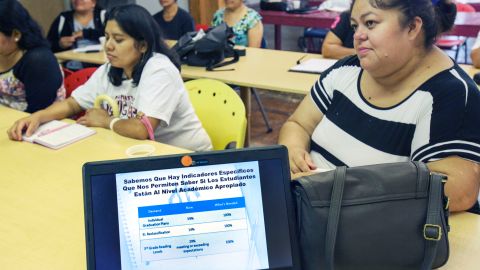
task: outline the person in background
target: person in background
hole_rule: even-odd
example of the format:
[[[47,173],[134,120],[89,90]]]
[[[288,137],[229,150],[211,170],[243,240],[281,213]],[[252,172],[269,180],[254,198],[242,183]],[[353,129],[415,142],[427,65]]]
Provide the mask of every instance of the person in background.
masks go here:
[[[22,133],[26,130],[26,135],[30,136],[43,123],[56,119],[62,119],[74,115],[86,109],[86,114],[76,121],[84,125],[109,129],[123,136],[142,140],[150,138],[160,142],[197,151],[208,150],[212,147],[208,135],[202,126],[190,102],[179,71],[179,64],[177,58],[164,42],[158,25],[146,9],[137,5],[124,5],[113,8],[109,13],[105,31],[106,37],[105,50],[109,62],[99,67],[85,84],[76,89],[67,100],[56,103],[44,110],[39,111],[29,116],[16,121],[8,131],[9,139],[22,141]],[[96,97],[101,95],[106,95],[119,104],[120,118],[112,117],[111,106],[103,103],[101,108],[92,108]]]
[[[177,0],[159,0],[160,5],[164,8],[160,12],[156,13],[153,17],[160,27],[161,30],[165,39],[173,40],[177,40],[183,35],[188,32],[191,32],[195,30],[195,26],[194,21],[190,14],[186,11],[180,8],[177,3]]]
[[[100,44],[99,38],[104,36],[104,29],[105,15],[106,11],[100,8],[96,4],[96,0],[71,0],[72,10],[63,12],[55,19],[50,27],[47,37],[50,42],[51,46],[53,52],[57,52],[85,47],[89,45]],[[68,69],[77,70],[87,66],[77,61],[70,61],[65,64]]]
[[[480,68],[480,32],[479,32],[476,40],[472,48],[471,53],[472,64],[477,68]]]
[[[47,107],[57,100],[61,100],[65,98],[65,90],[63,86],[63,79],[60,67],[50,49],[47,41],[42,35],[40,27],[32,18],[24,7],[17,0],[2,0],[0,3],[0,105],[7,106],[22,111],[32,113]]]
[[[473,65],[477,68],[480,68],[480,31],[479,33],[473,47],[472,48],[471,53],[471,57]],[[457,12],[476,12],[475,8],[471,5],[465,3],[461,3],[457,1],[454,1],[455,4],[457,9]]]
[[[355,50],[353,44],[353,38],[354,32],[350,24],[350,13],[351,12],[347,11],[340,14],[340,15],[332,26],[332,29],[328,33],[325,38],[322,45],[322,53],[323,57],[327,58],[338,59],[351,55],[355,54]]]
[[[261,21],[261,16],[254,10],[246,6],[243,0],[224,0],[225,4],[225,8],[217,11],[214,15],[212,21],[212,26],[217,26],[224,22],[230,27],[232,27],[235,35],[233,42],[237,45],[260,48],[262,46],[263,32],[263,25]]]
[[[480,92],[470,77],[447,55],[434,45],[436,37],[452,28],[456,14],[455,5],[448,0],[419,0],[415,1],[393,0],[354,0],[351,9],[351,24],[354,30],[354,44],[356,55],[344,58],[325,71],[312,87],[311,91],[280,130],[279,143],[288,146],[290,166],[292,174],[311,171],[319,168],[332,169],[338,166],[358,166],[383,163],[411,161],[425,162],[430,170],[447,175],[446,194],[450,199],[450,211],[461,211],[472,207],[477,200],[480,183]]]

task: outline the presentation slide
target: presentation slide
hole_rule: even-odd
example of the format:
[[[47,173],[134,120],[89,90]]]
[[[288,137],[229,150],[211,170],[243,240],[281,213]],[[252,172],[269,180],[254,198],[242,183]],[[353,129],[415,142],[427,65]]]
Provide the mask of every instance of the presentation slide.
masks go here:
[[[121,259],[122,270],[139,269],[167,269],[171,270],[198,269],[246,269],[244,270],[269,268],[258,161],[237,163],[130,173],[116,175]]]

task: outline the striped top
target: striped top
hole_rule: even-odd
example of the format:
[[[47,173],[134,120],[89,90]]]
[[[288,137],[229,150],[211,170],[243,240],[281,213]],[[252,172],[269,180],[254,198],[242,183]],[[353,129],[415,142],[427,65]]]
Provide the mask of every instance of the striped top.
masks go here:
[[[363,96],[360,90],[360,80],[363,71],[356,56],[350,56],[339,61],[324,73],[312,87],[310,96],[324,116],[312,134],[311,143],[311,155],[316,165],[322,168],[332,168],[336,166],[356,166],[412,160],[426,162],[438,160],[450,156],[457,156],[480,163],[480,93],[475,84],[465,72],[456,64],[450,69],[442,71],[425,82],[409,96],[401,102],[389,108],[380,108],[369,103]]]

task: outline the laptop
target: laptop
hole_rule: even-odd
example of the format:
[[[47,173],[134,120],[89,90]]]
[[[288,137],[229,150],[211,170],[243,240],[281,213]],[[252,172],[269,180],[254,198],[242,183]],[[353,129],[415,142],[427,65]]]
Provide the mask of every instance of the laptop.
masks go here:
[[[286,10],[287,13],[296,14],[304,14],[316,11],[318,11],[318,7],[310,6],[311,7],[306,6],[306,7],[295,9],[290,9]]]
[[[283,146],[220,151],[86,163],[83,168],[87,260],[88,270],[103,270],[164,269],[175,270],[194,269],[217,270],[284,269],[299,269],[299,258],[294,225],[295,220],[290,188],[290,178],[287,151]]]
[[[301,14],[308,13],[312,11],[318,10],[318,7],[309,5],[309,1],[305,0],[301,0],[297,1],[290,1],[292,2],[292,6],[288,8],[287,8],[286,12],[288,13]],[[295,6],[295,2],[297,2],[298,7],[293,7]]]

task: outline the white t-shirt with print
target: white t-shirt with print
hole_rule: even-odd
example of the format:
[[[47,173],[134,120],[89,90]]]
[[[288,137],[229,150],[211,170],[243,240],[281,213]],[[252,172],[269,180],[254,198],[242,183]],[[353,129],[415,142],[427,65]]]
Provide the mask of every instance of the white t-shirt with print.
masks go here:
[[[136,87],[132,84],[132,80],[124,80],[120,86],[115,86],[109,81],[108,74],[110,66],[108,62],[97,69],[88,81],[73,92],[72,96],[79,104],[84,109],[92,108],[96,97],[105,93],[118,103],[121,120],[135,117],[138,111],[143,112],[146,116],[159,119],[160,123],[154,131],[155,140],[164,143],[196,151],[210,150],[212,146],[209,137],[195,113],[190,101],[179,72],[170,60],[165,55],[157,53],[147,61],[142,72],[140,81]],[[111,114],[111,108],[106,103],[101,106]]]

